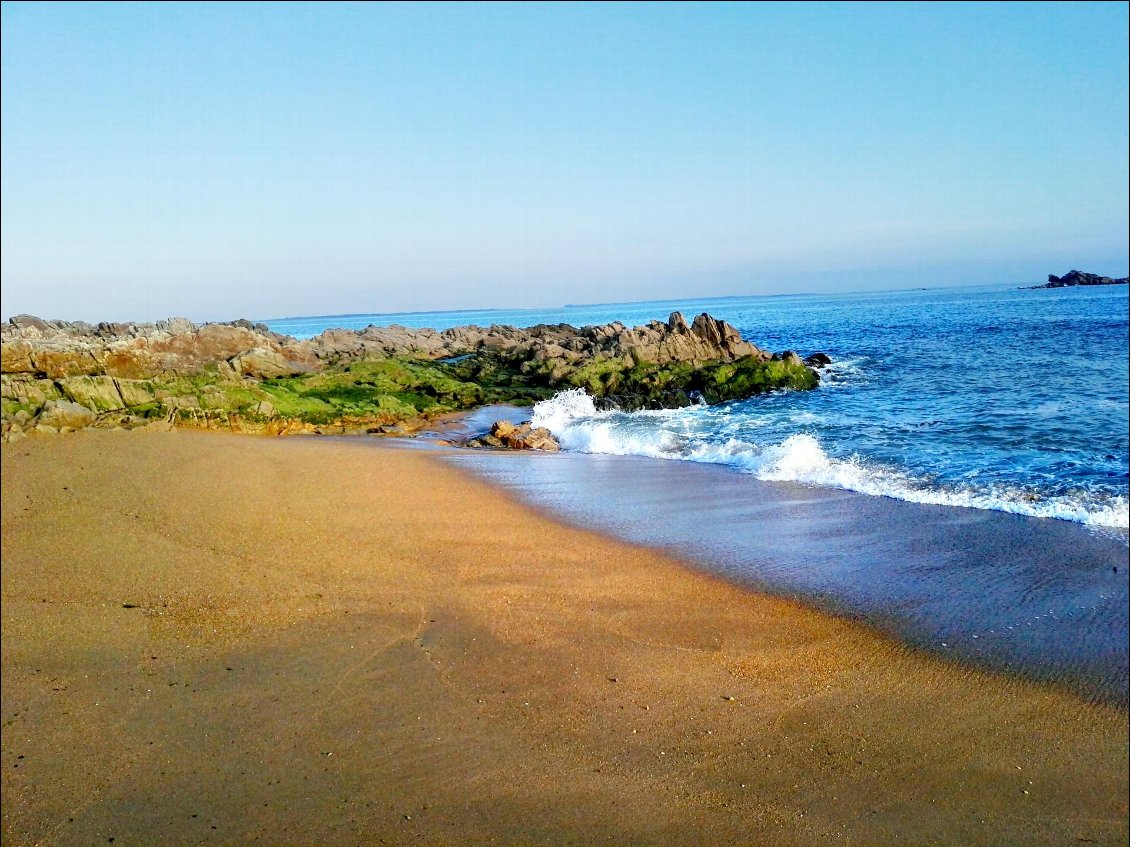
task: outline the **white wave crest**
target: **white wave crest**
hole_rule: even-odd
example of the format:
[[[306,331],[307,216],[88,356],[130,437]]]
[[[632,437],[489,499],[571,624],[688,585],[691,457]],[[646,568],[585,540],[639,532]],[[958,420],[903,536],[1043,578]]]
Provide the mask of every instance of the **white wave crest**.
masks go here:
[[[820,369],[822,388],[834,388],[851,387],[865,383],[870,380],[866,366],[867,360],[862,357],[858,358],[836,360]]]
[[[575,420],[594,417],[597,413],[593,399],[583,388],[575,388],[559,392],[549,399],[534,404],[531,422],[533,426],[547,428],[556,435]]]
[[[793,434],[779,443],[760,445],[734,437],[720,444],[692,434],[673,432],[652,414],[597,411],[590,396],[582,389],[572,389],[534,406],[533,424],[550,429],[566,449],[578,452],[641,456],[726,465],[748,472],[762,480],[795,482],[926,504],[967,507],[1066,520],[1101,528],[1126,529],[1130,526],[1130,504],[1125,496],[1079,494],[1043,497],[1018,487],[967,484],[944,486],[893,469],[868,463],[857,457],[842,459],[830,457],[816,437],[809,434]],[[689,409],[665,414],[666,422],[673,424],[695,412]]]

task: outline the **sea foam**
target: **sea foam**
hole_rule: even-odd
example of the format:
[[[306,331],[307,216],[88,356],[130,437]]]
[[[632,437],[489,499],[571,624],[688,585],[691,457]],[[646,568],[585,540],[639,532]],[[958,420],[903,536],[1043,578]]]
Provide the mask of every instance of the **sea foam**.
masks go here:
[[[705,431],[671,425],[701,419],[702,408],[629,413],[597,410],[591,397],[582,389],[569,389],[535,405],[533,413],[533,425],[547,427],[567,450],[587,453],[640,456],[725,465],[747,472],[762,480],[792,482],[853,491],[872,496],[884,496],[917,503],[983,509],[1071,521],[1102,528],[1125,529],[1130,525],[1130,506],[1126,497],[1080,491],[1067,495],[1046,495],[1022,486],[971,483],[943,484],[854,456],[843,458],[831,457],[816,436],[802,431],[775,442],[759,443],[734,436],[722,441],[716,420]]]

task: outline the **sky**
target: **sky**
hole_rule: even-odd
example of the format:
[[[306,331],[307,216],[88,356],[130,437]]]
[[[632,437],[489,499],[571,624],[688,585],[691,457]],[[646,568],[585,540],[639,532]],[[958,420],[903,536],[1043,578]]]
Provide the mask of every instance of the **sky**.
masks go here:
[[[1071,269],[1126,276],[1128,247],[1128,3],[832,4],[76,4],[2,3],[0,194],[0,312],[74,320],[150,320],[176,314],[200,320],[470,308],[531,308],[576,303],[1040,281]]]

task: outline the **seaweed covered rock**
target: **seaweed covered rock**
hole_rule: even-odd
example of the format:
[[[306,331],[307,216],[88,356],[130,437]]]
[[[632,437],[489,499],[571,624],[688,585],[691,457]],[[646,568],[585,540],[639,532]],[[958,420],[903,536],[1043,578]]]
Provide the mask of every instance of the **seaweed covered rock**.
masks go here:
[[[819,374],[793,354],[789,356],[764,358],[750,355],[731,362],[721,361],[709,363],[697,368],[679,364],[660,366],[644,362],[601,384],[583,385],[596,399],[598,408],[616,408],[626,411],[645,409],[676,408],[701,403],[711,404],[750,397],[773,390],[810,390],[819,384]]]
[[[171,420],[181,425],[259,432],[384,432],[383,427],[491,403],[531,404],[564,388],[581,387],[604,404],[626,409],[670,407],[735,399],[775,389],[808,389],[818,384],[817,372],[792,351],[774,356],[743,339],[735,327],[704,313],[689,321],[677,311],[666,320],[630,328],[619,322],[578,328],[570,325],[459,327],[441,331],[394,326],[328,330],[313,339],[299,341],[243,319],[228,323],[197,325],[182,317],[149,324],[48,321],[21,315],[0,326],[4,422],[24,413],[33,428],[50,401],[65,400],[89,409],[100,422],[120,413],[143,420]]]

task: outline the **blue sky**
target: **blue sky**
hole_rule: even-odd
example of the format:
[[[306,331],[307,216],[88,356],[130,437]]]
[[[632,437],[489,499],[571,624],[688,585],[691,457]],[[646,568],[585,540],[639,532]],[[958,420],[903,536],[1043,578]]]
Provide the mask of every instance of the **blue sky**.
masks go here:
[[[575,302],[1035,281],[1073,267],[1123,276],[1128,263],[1128,4],[533,4],[471,5],[317,4],[4,4],[2,23],[2,311],[72,319],[150,319],[179,313],[198,319],[429,309],[549,306]]]

